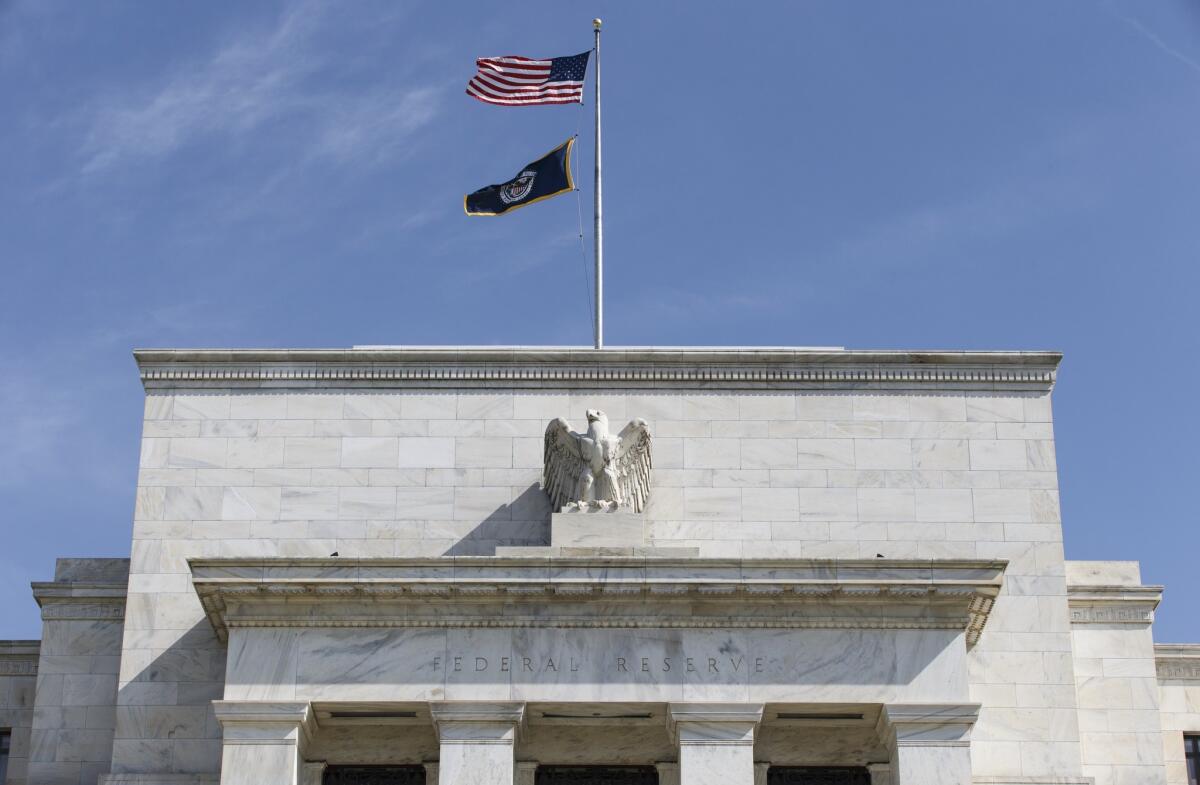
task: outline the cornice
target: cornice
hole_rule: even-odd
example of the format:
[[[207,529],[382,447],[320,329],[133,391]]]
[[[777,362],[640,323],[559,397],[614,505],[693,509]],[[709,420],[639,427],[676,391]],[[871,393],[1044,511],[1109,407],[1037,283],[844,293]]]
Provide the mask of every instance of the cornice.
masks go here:
[[[64,581],[49,582],[35,582],[31,584],[33,595],[41,610],[43,620],[92,620],[123,620],[128,586],[124,583]]]
[[[0,642],[0,676],[36,676],[38,671],[40,648],[40,641],[34,640],[7,640]]]
[[[337,350],[257,349],[235,350],[140,349],[134,352],[145,389],[214,387],[553,388],[598,386],[627,388],[712,387],[720,389],[829,389],[921,388],[1044,390],[1052,388],[1061,356],[1060,352],[894,351],[771,348],[629,348],[604,350],[526,347],[510,348],[384,347]]]
[[[963,630],[970,645],[978,640],[1000,589],[1006,561],[987,561],[707,559],[434,557],[421,559],[190,559],[194,587],[219,638],[227,640],[230,628],[291,627],[596,628],[859,628]]]
[[[1159,680],[1175,680],[1200,681],[1200,644],[1158,644],[1154,647],[1157,672]]]
[[[1163,586],[1097,585],[1068,585],[1068,603],[1071,624],[1116,624],[1147,625],[1153,623],[1155,610],[1161,601]]]

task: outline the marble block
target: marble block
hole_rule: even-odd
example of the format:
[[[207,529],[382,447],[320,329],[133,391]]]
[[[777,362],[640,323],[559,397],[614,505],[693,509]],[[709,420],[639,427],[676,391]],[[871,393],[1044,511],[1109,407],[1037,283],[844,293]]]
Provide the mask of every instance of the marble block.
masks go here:
[[[629,512],[610,512],[606,511],[552,513],[551,526],[551,547],[562,548],[634,548],[646,545],[644,516]]]

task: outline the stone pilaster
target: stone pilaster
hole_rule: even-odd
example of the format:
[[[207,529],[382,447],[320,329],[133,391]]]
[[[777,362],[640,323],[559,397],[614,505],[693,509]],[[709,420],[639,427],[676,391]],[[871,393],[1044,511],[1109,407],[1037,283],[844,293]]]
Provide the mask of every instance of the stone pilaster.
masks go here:
[[[755,781],[754,734],[763,712],[763,704],[722,703],[670,704],[669,719],[672,735],[678,744],[680,781],[682,785],[753,785]]]
[[[36,710],[32,716],[28,739],[28,783],[92,782],[111,771],[118,685],[118,665],[121,660],[129,564],[126,559],[58,559],[54,581],[32,583],[33,595],[41,609],[43,623],[36,684]]]
[[[970,732],[978,716],[979,704],[890,704],[885,706],[880,718],[880,733],[891,749],[890,785],[970,785],[972,778],[970,751]]]
[[[658,774],[658,781],[659,785],[680,785],[680,781],[679,764],[671,762],[659,762],[655,763]]]
[[[436,762],[425,762],[423,765],[425,770],[426,778],[426,785],[438,785],[439,781],[439,764]]]
[[[768,775],[771,763],[767,762],[763,762],[759,761],[754,763],[754,785],[767,785],[768,781]]]
[[[316,726],[310,704],[301,702],[263,702],[213,701],[214,711],[223,735],[220,785],[308,785],[307,769],[302,758],[304,750]]]
[[[440,743],[439,778],[440,785],[514,785],[516,767],[514,758],[516,738],[524,716],[524,704],[508,702],[461,702],[431,703],[430,708]]]
[[[891,785],[891,766],[887,763],[868,763],[867,767],[871,780],[871,785]]]
[[[536,781],[536,773],[539,764],[535,761],[522,761],[515,764],[515,769],[516,785],[535,785]]]

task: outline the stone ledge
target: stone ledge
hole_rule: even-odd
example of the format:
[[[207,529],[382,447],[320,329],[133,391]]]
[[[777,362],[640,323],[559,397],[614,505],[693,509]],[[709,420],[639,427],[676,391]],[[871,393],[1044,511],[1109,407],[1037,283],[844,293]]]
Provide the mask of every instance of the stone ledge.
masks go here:
[[[1200,644],[1157,644],[1154,648],[1157,673],[1160,680],[1175,680],[1200,681]]]
[[[544,347],[512,348],[375,348],[320,350],[160,350],[144,349],[133,352],[146,389],[180,387],[318,387],[347,386],[463,388],[494,386],[552,388],[597,384],[607,387],[659,388],[704,386],[719,389],[849,389],[946,387],[964,389],[1048,390],[1053,387],[1061,354],[1056,352],[908,351],[875,351],[786,348],[634,348],[598,350]]]
[[[40,641],[34,640],[6,640],[0,642],[0,676],[36,676],[38,672],[40,649]]]
[[[123,621],[128,585],[124,582],[64,581],[48,582],[35,582],[31,584],[33,595],[41,610],[43,621],[59,620]]]
[[[595,557],[599,558],[618,557],[649,558],[661,559],[698,558],[700,549],[696,547],[670,547],[648,546],[622,547],[567,547],[545,546],[498,546],[495,551],[498,557],[515,558],[551,558],[555,559],[585,557]]]
[[[1097,585],[1068,585],[1068,602],[1071,624],[1101,624],[1146,625],[1153,623],[1155,610],[1162,600],[1163,586]]]
[[[435,557],[422,559],[190,559],[194,587],[219,638],[227,641],[230,628],[281,627],[703,628],[954,629],[965,631],[968,643],[977,641],[1000,589],[1006,561],[922,560],[663,559],[619,557],[557,558]]]

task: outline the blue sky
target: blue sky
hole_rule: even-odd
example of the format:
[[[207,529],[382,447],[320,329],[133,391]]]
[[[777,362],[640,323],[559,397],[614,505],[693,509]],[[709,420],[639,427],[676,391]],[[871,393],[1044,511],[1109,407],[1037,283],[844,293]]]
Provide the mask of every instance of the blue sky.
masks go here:
[[[354,344],[591,343],[576,198],[564,196],[499,219],[465,219],[461,194],[505,177],[582,127],[581,152],[590,149],[587,108],[500,109],[463,95],[476,55],[569,55],[590,47],[590,17],[604,16],[607,341],[613,344],[843,345],[858,348],[1060,349],[1066,353],[1056,394],[1058,452],[1068,557],[1141,559],[1145,581],[1169,586],[1157,626],[1159,640],[1199,640],[1197,546],[1197,260],[1200,238],[1200,6],[1190,0],[1070,0],[1004,3],[921,2],[593,3],[277,2],[144,3],[0,0],[0,303],[0,489],[2,637],[37,637],[39,628],[27,582],[50,577],[55,555],[126,555],[131,523],[142,395],[129,350],[135,346],[346,346]],[[588,176],[581,211],[591,215]]]

